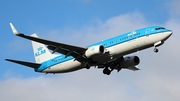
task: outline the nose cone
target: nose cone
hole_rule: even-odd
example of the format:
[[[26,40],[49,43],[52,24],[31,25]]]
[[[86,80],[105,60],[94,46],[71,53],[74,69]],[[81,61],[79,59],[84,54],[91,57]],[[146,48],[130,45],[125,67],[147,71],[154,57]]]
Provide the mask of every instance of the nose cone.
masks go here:
[[[169,38],[173,33],[174,32],[171,31],[167,32],[167,37]]]
[[[174,33],[171,31],[169,31],[169,37]]]
[[[170,30],[166,32],[164,32],[163,36],[164,34],[164,40],[166,40],[174,33]]]

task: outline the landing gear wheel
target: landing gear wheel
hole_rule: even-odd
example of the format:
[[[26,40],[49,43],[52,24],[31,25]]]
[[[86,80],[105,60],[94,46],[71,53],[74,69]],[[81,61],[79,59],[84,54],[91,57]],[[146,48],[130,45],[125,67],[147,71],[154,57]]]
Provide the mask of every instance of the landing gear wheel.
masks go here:
[[[86,62],[85,67],[86,69],[90,69],[91,66],[87,63]]]
[[[104,74],[109,75],[111,74],[111,70],[110,70],[107,68],[106,67],[103,71]]]
[[[155,46],[154,51],[155,52],[157,53],[159,51]]]
[[[90,66],[87,66],[86,69],[90,69]]]

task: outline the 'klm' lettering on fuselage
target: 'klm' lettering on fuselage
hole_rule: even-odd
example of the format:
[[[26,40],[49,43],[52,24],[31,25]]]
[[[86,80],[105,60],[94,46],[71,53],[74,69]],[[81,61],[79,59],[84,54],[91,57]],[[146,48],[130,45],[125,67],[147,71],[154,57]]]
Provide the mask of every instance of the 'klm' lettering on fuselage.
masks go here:
[[[35,56],[39,56],[46,53],[46,51],[47,50],[43,49],[43,47],[40,47],[36,49],[39,51],[35,53]]]

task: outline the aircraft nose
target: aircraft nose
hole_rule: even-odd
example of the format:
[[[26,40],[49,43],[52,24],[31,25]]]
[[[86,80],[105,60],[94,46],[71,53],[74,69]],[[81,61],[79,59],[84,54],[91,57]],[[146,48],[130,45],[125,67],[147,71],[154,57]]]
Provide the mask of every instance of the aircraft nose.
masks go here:
[[[169,37],[174,33],[172,31],[169,31],[168,35]]]
[[[169,38],[173,33],[170,29],[169,31],[165,32],[164,33],[165,37],[164,35],[165,39],[165,40]]]

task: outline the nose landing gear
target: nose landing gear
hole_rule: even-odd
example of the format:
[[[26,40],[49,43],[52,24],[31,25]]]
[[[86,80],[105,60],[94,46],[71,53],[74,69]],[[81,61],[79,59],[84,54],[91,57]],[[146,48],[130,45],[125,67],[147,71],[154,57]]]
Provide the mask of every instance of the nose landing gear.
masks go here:
[[[155,52],[157,53],[159,51],[155,46],[154,51]]]
[[[163,41],[159,41],[154,44],[155,49],[154,47],[154,52],[156,52],[156,54],[159,50],[156,48],[164,43]]]

